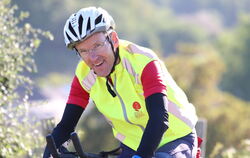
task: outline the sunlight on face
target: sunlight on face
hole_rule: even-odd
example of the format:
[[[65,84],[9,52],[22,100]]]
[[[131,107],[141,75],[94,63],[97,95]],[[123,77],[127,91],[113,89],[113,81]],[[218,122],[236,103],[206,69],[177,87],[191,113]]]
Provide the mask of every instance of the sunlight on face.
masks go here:
[[[108,39],[107,35],[102,32],[100,32],[94,34],[85,40],[77,44],[76,45],[75,47],[79,53],[81,57],[90,68],[95,72],[97,76],[106,77],[110,72],[112,68],[114,61],[114,54]]]

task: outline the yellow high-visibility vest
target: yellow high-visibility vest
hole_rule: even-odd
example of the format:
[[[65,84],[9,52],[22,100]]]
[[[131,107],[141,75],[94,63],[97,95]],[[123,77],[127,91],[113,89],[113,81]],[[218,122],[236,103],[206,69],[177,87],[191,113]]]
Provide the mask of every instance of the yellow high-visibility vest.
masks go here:
[[[112,127],[114,136],[120,141],[132,149],[137,150],[149,117],[146,108],[141,79],[142,71],[148,63],[154,60],[159,60],[161,63],[162,71],[164,71],[164,81],[167,86],[168,109],[169,115],[169,127],[162,137],[159,147],[169,142],[186,135],[191,132],[197,122],[197,118],[195,110],[192,104],[188,102],[187,98],[183,91],[179,88],[168,72],[165,66],[158,58],[152,50],[139,46],[127,41],[120,40],[119,50],[120,62],[115,66],[115,70],[111,75],[111,77],[113,84],[112,88],[116,94],[116,97],[112,97],[107,89],[105,77],[99,77],[86,65],[84,61],[80,61],[76,69],[76,75],[79,80],[81,85],[90,95],[90,97],[94,102],[99,111],[104,115],[108,122]]]

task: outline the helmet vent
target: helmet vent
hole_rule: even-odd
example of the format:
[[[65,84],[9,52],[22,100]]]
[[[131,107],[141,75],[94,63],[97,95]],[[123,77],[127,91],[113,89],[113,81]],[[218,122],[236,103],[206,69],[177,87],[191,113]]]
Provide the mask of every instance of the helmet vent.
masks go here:
[[[69,25],[69,29],[74,36],[77,37],[77,35],[72,26],[70,22]]]
[[[101,22],[102,18],[102,14],[98,16],[95,20],[95,25],[96,25]]]
[[[109,29],[115,29],[115,23],[113,19],[107,12],[107,11],[99,7],[100,8],[94,7],[86,7],[88,8],[83,8],[78,11],[77,12],[72,14],[66,22],[64,26],[64,37],[65,45],[70,49],[74,48],[75,44],[80,41],[83,41],[94,34],[100,32],[106,32],[111,30]]]
[[[69,36],[67,32],[66,31],[66,35],[69,41],[72,41],[71,37]]]
[[[78,20],[79,22],[78,21],[79,25],[79,33],[81,36],[82,32],[82,29],[83,17],[80,15]]]
[[[90,25],[90,18],[88,18],[87,29],[86,28],[87,31],[90,30],[91,26]]]

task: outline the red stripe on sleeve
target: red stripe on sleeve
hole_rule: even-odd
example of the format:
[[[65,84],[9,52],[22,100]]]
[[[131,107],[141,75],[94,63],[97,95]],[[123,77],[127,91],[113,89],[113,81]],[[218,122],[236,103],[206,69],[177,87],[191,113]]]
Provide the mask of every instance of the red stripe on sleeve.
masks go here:
[[[71,86],[70,94],[69,94],[67,103],[70,104],[74,104],[79,106],[83,108],[87,108],[86,107],[89,101],[89,93],[84,90],[81,85],[77,77],[75,76],[73,79]]]
[[[144,93],[144,97],[146,98],[151,95],[155,93],[162,93],[166,95],[166,86],[164,82],[164,75],[160,64],[159,61],[155,60],[147,64],[142,73],[141,79]]]

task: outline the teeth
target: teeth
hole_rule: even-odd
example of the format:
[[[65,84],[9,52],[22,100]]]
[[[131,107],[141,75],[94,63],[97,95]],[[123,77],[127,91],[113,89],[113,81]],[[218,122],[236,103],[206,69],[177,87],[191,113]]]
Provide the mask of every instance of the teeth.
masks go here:
[[[102,64],[104,62],[100,62],[100,63],[94,65],[97,66],[98,66]]]

